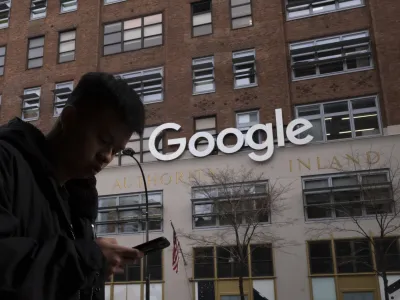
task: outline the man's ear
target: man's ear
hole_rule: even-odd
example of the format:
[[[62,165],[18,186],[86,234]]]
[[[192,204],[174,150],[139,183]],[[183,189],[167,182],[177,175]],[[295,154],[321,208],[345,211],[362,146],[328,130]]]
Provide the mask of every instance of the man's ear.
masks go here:
[[[63,131],[69,131],[70,128],[76,126],[77,116],[76,108],[72,106],[68,105],[64,107],[64,108],[60,115],[59,120],[60,118],[60,124]]]

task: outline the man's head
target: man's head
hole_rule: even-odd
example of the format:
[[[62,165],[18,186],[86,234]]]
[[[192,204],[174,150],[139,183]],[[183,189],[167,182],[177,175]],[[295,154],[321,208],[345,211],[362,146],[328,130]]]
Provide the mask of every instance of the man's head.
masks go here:
[[[61,147],[57,167],[62,168],[63,177],[81,178],[94,175],[111,162],[115,155],[124,149],[133,133],[142,134],[144,129],[145,115],[144,106],[136,92],[124,81],[106,73],[92,72],[83,76],[70,96],[53,131],[57,131],[57,148]]]

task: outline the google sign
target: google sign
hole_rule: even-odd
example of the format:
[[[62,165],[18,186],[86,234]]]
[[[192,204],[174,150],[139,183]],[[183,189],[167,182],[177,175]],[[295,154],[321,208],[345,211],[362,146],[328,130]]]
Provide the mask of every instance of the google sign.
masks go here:
[[[258,124],[251,127],[247,132],[245,136],[238,128],[228,128],[221,131],[218,135],[216,139],[208,132],[197,132],[189,139],[188,146],[189,152],[196,157],[205,157],[211,154],[215,147],[215,142],[219,151],[227,154],[232,154],[238,152],[243,146],[245,142],[252,149],[257,151],[266,150],[261,155],[254,152],[248,154],[251,159],[258,162],[262,162],[267,160],[273,155],[274,149],[274,144],[273,127],[271,123],[265,124]],[[184,153],[187,143],[187,138],[177,138],[168,140],[168,146],[179,145],[178,149],[174,152],[166,154],[158,152],[156,145],[156,138],[165,130],[171,130],[180,131],[181,125],[174,123],[166,123],[157,127],[152,133],[149,138],[149,149],[153,156],[159,160],[164,161],[171,161],[176,159]],[[313,136],[309,135],[302,138],[296,137],[300,134],[312,128],[312,124],[306,119],[299,118],[291,121],[286,128],[286,137],[292,144],[299,145],[303,145],[307,144],[313,140]],[[275,109],[276,127],[276,133],[279,147],[285,146],[285,139],[282,113],[281,109]],[[266,139],[261,143],[256,143],[253,139],[253,135],[258,129],[266,133]],[[228,135],[235,135],[237,139],[236,144],[228,147],[224,144],[224,138]],[[206,139],[208,143],[207,147],[201,151],[196,148],[196,142],[199,138]]]

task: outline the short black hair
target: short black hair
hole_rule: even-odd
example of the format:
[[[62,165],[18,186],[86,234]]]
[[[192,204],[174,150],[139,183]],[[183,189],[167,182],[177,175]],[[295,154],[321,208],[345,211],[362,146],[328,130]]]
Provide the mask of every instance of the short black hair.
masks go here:
[[[145,124],[145,108],[138,94],[122,79],[111,74],[103,72],[90,72],[83,75],[68,99],[66,105],[70,105],[83,112],[92,112],[98,109],[112,109],[121,117],[123,122],[133,131],[142,136]]]

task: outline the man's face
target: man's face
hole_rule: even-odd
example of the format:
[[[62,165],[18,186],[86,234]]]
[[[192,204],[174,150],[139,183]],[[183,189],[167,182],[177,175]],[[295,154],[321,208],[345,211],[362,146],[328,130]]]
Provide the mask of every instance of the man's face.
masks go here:
[[[83,178],[95,175],[99,172],[111,162],[116,154],[125,148],[129,140],[133,133],[128,129],[126,125],[121,122],[117,114],[112,111],[101,110],[97,111],[91,116],[87,118],[80,116],[73,108],[69,108],[73,110],[72,114],[76,113],[76,116],[72,118],[67,118],[69,122],[73,122],[75,124],[69,124],[68,129],[65,135],[67,135],[66,141],[70,144],[65,146],[68,150],[67,157],[67,161],[69,172],[75,177]]]

